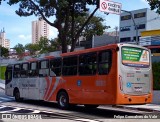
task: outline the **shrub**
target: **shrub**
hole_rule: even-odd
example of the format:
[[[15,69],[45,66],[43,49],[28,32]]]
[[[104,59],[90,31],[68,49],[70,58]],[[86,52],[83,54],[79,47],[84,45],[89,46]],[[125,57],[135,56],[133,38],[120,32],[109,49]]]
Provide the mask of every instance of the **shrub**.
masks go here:
[[[160,90],[160,62],[155,62],[153,63],[152,63],[153,77],[153,89],[156,90]]]

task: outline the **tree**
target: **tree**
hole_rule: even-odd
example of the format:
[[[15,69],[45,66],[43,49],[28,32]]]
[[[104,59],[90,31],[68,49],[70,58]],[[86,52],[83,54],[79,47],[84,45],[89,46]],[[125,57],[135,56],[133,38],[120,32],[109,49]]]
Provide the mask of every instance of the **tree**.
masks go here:
[[[109,27],[104,25],[103,24],[104,19],[101,18],[101,17],[93,16],[86,26],[84,28],[81,34],[79,35],[87,39],[91,37],[93,35],[101,35],[105,32],[103,31]],[[75,26],[74,24],[75,27],[80,26],[83,26],[84,21],[89,17],[89,14],[87,13],[83,16],[77,16],[79,17],[75,18],[75,24],[74,22]],[[67,36],[68,34],[67,39],[67,45],[71,45],[72,41],[72,37],[71,33],[72,35],[72,30],[69,30]],[[76,27],[74,30],[74,32],[77,32],[78,30]],[[70,24],[72,23],[69,23],[69,27],[70,29],[72,25]],[[59,43],[60,45],[60,40]]]
[[[9,55],[9,50],[7,48],[3,47],[0,45],[0,55],[1,53],[0,57],[8,57]]]
[[[19,58],[22,58],[24,53],[25,53],[25,49],[23,45],[19,43],[16,45],[15,45],[13,49],[15,49],[17,54],[18,54]]]
[[[50,45],[49,52],[57,51],[61,50],[62,46],[61,48],[61,43],[59,39],[57,38],[53,39],[50,40]]]
[[[48,53],[49,52],[48,48],[50,47],[49,40],[45,37],[41,37],[38,43],[39,49],[40,53],[39,51],[40,54],[44,53]]]
[[[86,37],[86,38],[91,36],[94,35],[101,35],[103,34],[105,29],[107,29],[108,26],[106,26],[102,24],[104,20],[105,19],[103,19],[100,17],[93,16],[86,26],[85,25],[83,32],[82,30],[81,36]],[[75,24],[78,24],[81,26],[83,25],[83,21],[85,21],[88,17],[90,15],[86,14],[87,15],[82,17],[80,16],[75,19]],[[76,26],[78,25],[74,25]],[[76,28],[75,29],[76,31]]]
[[[149,2],[148,3],[150,6],[151,10],[154,10],[155,9],[157,13],[159,13],[160,15],[160,1],[158,0],[145,0]]]
[[[40,48],[38,44],[32,44],[30,43],[25,45],[25,49],[29,51],[31,55],[35,55],[38,50],[39,52]]]
[[[72,39],[71,40],[71,51],[74,51],[75,46],[78,39],[83,30],[93,16],[94,14],[98,9],[99,0],[7,0],[9,1],[8,4],[11,5],[15,4],[19,4],[19,9],[15,12],[20,16],[28,16],[33,15],[42,17],[47,23],[53,27],[57,28],[59,33],[58,36],[59,40],[60,39],[62,47],[62,53],[67,52],[67,43],[68,33],[70,30]],[[75,26],[75,18],[81,16],[85,16],[83,15],[89,12],[89,9],[86,7],[89,5],[94,5],[96,6],[94,10],[90,15],[83,23],[82,25]],[[54,16],[56,18],[55,21],[49,21],[48,17],[52,17]],[[75,32],[74,30],[76,27],[77,31]],[[71,24],[71,26],[68,25]]]

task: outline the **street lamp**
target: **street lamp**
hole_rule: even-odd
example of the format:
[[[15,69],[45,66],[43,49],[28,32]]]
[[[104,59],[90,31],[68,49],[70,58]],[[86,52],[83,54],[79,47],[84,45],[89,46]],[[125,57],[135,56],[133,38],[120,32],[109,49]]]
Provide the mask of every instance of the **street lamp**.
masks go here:
[[[138,29],[134,19],[132,13],[130,11],[122,10],[120,11],[122,11],[130,14],[135,27],[136,31],[136,43],[138,46]]]

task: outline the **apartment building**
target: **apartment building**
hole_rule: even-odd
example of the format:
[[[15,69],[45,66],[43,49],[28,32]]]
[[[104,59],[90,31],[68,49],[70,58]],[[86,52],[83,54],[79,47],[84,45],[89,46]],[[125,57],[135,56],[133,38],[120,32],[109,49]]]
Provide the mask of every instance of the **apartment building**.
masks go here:
[[[44,37],[49,38],[49,25],[41,18],[38,19],[40,20],[32,21],[32,42],[33,44],[38,42],[40,39],[40,37]]]
[[[9,49],[10,47],[10,40],[8,39],[6,39],[6,34],[4,28],[2,28],[4,29],[0,31],[0,44],[1,46],[6,48]]]

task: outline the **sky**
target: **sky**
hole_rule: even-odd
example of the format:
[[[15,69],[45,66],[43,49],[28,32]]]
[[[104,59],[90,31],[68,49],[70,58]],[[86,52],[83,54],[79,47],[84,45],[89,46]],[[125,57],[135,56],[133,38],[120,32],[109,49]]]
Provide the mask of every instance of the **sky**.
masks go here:
[[[31,22],[36,20],[39,18],[34,16],[24,17],[22,17],[18,16],[15,12],[19,7],[18,5],[14,5],[10,6],[5,2],[1,2],[3,3],[0,6],[0,29],[1,31],[4,27],[6,34],[6,39],[9,39],[10,41],[10,48],[13,48],[15,45],[19,43],[25,45],[32,42],[31,39],[32,38],[31,33],[32,33],[31,26]],[[147,0],[109,0],[112,1],[117,2],[122,4],[122,9],[125,10],[130,11],[145,8],[149,8],[149,6],[146,1]],[[105,20],[104,24],[111,27],[111,28],[105,31],[114,31],[115,26],[119,26],[119,15],[113,14],[106,15],[102,12],[99,10],[95,13],[96,17],[97,15],[103,17]],[[49,36],[50,40],[52,38],[53,40],[56,36],[57,37],[58,32],[56,28],[50,27],[50,32]],[[92,11],[94,8],[91,7],[90,10]]]

